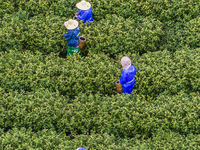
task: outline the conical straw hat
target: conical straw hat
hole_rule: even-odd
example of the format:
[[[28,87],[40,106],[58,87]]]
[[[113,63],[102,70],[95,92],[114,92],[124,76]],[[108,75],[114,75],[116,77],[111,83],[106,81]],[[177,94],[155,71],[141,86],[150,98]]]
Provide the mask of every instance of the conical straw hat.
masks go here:
[[[78,27],[78,21],[71,19],[67,20],[69,21],[64,22],[64,26],[69,30],[72,30]]]
[[[86,0],[82,0],[82,1],[77,3],[76,6],[78,9],[83,10],[88,10],[91,6],[91,4],[90,3],[85,1]]]

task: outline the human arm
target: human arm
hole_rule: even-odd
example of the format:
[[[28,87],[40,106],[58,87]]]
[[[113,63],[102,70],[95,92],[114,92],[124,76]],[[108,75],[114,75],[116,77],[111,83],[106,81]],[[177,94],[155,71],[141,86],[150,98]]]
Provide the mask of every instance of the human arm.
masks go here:
[[[68,39],[67,40],[71,38],[71,34],[69,32],[65,34],[62,35],[66,38],[64,39]]]
[[[78,12],[75,13],[75,18],[79,17],[78,16]]]
[[[79,15],[77,17],[78,20],[85,20],[86,19],[88,14],[87,11],[79,10],[78,13]]]
[[[122,84],[126,83],[126,74],[124,70],[123,70],[119,81],[120,83],[121,84]]]

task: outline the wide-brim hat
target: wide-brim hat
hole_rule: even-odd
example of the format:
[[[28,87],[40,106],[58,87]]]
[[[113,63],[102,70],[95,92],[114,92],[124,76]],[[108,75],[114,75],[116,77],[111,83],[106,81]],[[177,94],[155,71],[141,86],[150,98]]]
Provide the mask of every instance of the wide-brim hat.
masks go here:
[[[76,6],[78,9],[83,10],[88,10],[91,6],[91,4],[90,3],[85,1],[86,0],[82,0],[82,1],[77,3]]]
[[[64,22],[64,26],[69,30],[72,30],[78,27],[79,23],[78,25],[78,21],[71,19],[67,20],[69,21]]]

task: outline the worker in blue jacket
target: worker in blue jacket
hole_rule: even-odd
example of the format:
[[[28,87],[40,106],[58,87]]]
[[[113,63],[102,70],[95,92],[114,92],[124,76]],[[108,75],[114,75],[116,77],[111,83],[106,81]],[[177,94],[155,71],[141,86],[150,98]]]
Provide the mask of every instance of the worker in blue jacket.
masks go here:
[[[70,19],[63,24],[67,29],[68,30],[66,34],[65,33],[63,34],[65,38],[66,40],[67,38],[68,44],[68,48],[67,55],[72,55],[70,54],[76,53],[80,55],[81,55],[80,50],[78,45],[79,45],[80,30],[79,26],[78,21],[71,19]]]
[[[83,20],[84,23],[88,23],[92,21],[93,21],[93,19],[92,14],[93,14],[92,10],[91,5],[90,3],[85,1],[86,0],[82,0],[82,1],[77,3],[76,6],[79,10],[75,15],[75,19],[76,18],[79,20]]]
[[[123,69],[122,72],[119,82],[121,85],[122,83],[123,92],[121,93],[127,94],[131,94],[132,91],[135,84],[135,75],[137,71],[136,67],[131,64],[131,61],[129,57],[126,56],[122,57],[121,62],[121,64]]]

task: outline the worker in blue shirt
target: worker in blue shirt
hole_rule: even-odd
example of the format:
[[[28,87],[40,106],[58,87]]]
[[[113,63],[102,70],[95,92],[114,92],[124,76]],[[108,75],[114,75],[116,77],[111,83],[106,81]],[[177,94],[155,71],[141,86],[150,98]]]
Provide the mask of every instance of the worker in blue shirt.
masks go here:
[[[67,38],[68,44],[68,48],[67,55],[72,55],[70,54],[76,53],[80,55],[81,55],[80,50],[78,45],[79,45],[80,30],[79,26],[78,21],[71,19],[70,19],[63,24],[67,29],[68,30],[66,34],[65,33],[63,34],[65,38],[66,40]]]
[[[77,3],[76,6],[79,10],[75,15],[75,19],[76,18],[79,20],[83,20],[84,23],[91,23],[89,22],[93,21],[93,19],[92,14],[93,14],[92,10],[91,5],[90,3],[85,1],[86,0],[82,0],[82,1]]]
[[[121,85],[122,83],[123,92],[121,93],[127,94],[131,94],[132,91],[135,84],[135,75],[137,71],[136,67],[131,64],[132,63],[129,57],[125,56],[123,58],[122,56],[121,62],[122,68],[123,68],[119,82]]]

